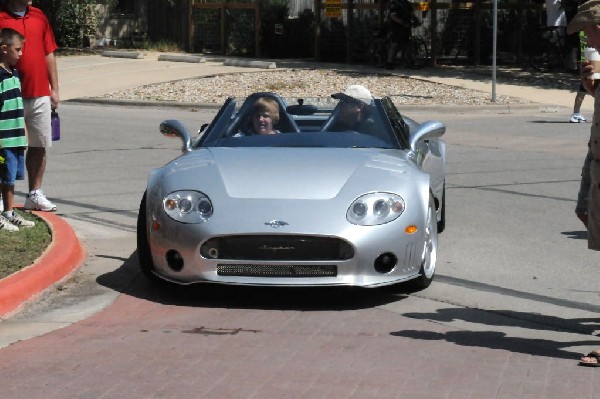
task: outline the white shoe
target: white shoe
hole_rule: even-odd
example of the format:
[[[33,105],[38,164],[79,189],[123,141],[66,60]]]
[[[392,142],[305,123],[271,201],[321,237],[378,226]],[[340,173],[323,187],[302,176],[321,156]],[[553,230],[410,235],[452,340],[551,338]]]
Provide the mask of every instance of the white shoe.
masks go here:
[[[16,211],[13,211],[13,216],[9,218],[7,218],[9,222],[13,225],[19,227],[17,228],[26,227],[32,227],[36,224],[32,221],[24,219],[21,215],[17,214]]]
[[[56,211],[57,207],[53,203],[49,201],[43,193],[41,189],[37,189],[34,194],[29,194],[25,202],[24,208],[28,210],[47,211]]]
[[[7,218],[0,214],[0,231],[4,230],[5,231],[14,232],[19,231],[19,228],[11,223]]]
[[[570,119],[570,122],[573,123],[584,123],[586,122],[586,118],[584,116],[579,113],[573,113]]]

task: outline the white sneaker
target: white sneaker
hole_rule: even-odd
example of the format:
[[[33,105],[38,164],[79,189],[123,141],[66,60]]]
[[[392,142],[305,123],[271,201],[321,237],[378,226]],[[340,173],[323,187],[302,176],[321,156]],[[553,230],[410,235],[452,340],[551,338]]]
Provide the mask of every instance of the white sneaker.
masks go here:
[[[13,216],[7,219],[11,224],[18,227],[18,228],[25,227],[32,227],[36,224],[32,221],[24,219],[23,217],[16,213],[16,211],[13,211]]]
[[[19,231],[19,228],[11,223],[7,218],[0,214],[0,231],[2,230],[12,232]]]
[[[586,122],[586,118],[584,116],[579,113],[573,113],[570,119],[570,122],[573,123],[584,123]]]
[[[41,189],[37,189],[34,194],[30,194],[28,195],[24,205],[24,208],[28,210],[47,211],[56,211],[57,207],[53,203],[49,201],[43,193]]]

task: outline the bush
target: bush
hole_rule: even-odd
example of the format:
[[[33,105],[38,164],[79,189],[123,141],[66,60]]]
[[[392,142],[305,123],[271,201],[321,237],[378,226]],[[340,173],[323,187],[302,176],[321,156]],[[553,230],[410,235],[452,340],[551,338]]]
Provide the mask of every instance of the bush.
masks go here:
[[[95,35],[99,21],[99,16],[95,6],[99,2],[96,0],[38,0],[35,5],[43,10],[49,20],[59,47],[86,47],[90,46],[89,39]],[[105,0],[109,5],[116,3],[116,0]]]

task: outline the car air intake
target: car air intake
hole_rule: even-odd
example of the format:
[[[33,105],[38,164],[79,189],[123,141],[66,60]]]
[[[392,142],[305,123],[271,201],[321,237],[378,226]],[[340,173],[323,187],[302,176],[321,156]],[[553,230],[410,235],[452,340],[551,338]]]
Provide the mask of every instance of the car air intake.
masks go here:
[[[201,246],[200,252],[203,257],[207,259],[236,260],[281,261],[341,261],[351,259],[354,255],[353,247],[345,241],[338,238],[288,235],[242,235],[240,236],[230,236],[214,238],[207,241]]]

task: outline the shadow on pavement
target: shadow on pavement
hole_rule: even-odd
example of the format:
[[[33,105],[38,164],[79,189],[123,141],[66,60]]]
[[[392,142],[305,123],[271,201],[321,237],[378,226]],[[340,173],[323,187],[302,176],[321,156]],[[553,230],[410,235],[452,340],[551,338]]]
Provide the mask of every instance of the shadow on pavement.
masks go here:
[[[444,333],[439,333],[430,331],[402,330],[401,331],[391,332],[390,335],[415,339],[433,341],[433,340],[446,341],[458,345],[472,347],[480,347],[494,349],[498,349],[535,356],[541,356],[565,359],[577,359],[583,354],[563,350],[559,347],[566,346],[571,346],[575,344],[587,345],[592,344],[598,344],[598,341],[583,341],[564,343],[541,339],[535,339],[515,337],[507,337],[503,332],[487,331],[451,331]]]
[[[567,238],[576,239],[587,240],[587,230],[583,230],[585,231],[567,231],[560,233],[563,235],[567,237]]]
[[[530,121],[530,123],[543,124],[570,124],[572,123],[567,120],[563,121],[551,120],[533,120],[535,121]]]
[[[318,288],[296,287],[260,287],[206,284],[199,284],[180,286],[166,284],[162,286],[151,282],[140,272],[136,251],[117,269],[97,277],[97,283],[115,291],[138,298],[167,305],[194,307],[201,307],[285,310],[312,310],[316,311],[331,310],[351,310],[376,307],[401,300],[407,296],[402,287],[367,289],[343,287],[322,287]]]
[[[492,312],[465,308],[438,309],[435,313],[404,313],[403,316],[418,319],[437,321],[447,323],[458,320],[481,325],[513,327],[543,331],[560,331],[591,335],[600,328],[600,318],[586,319],[565,319],[558,317],[525,312],[518,312],[507,310],[500,310]],[[567,351],[560,348],[581,345],[600,345],[600,339],[595,339],[566,342],[560,342],[543,339],[537,339],[514,337],[508,337],[504,333],[496,331],[452,331],[443,334],[425,331],[404,330],[390,333],[391,335],[426,340],[443,340],[460,345],[484,347],[494,349],[503,349],[538,356],[571,359],[580,357],[581,353]]]

